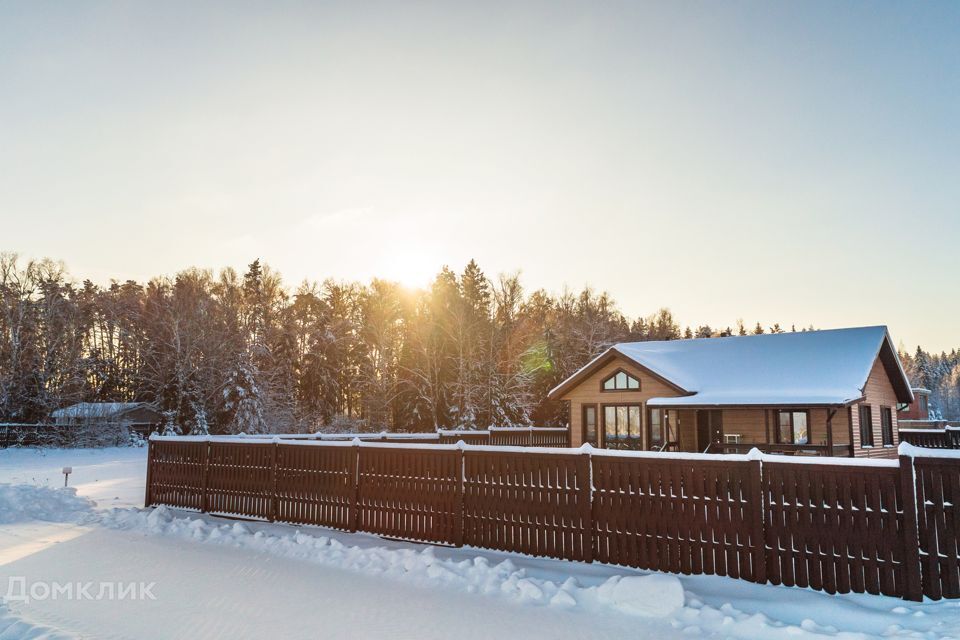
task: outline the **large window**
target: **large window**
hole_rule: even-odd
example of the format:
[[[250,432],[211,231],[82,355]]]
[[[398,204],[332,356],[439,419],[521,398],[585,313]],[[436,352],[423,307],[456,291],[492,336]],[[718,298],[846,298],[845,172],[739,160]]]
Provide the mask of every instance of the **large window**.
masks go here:
[[[777,442],[784,444],[809,444],[809,428],[808,413],[805,411],[778,411],[778,418]]]
[[[583,430],[583,441],[597,447],[597,409],[596,405],[584,405],[583,410],[582,422]]]
[[[859,427],[861,443],[861,447],[872,447],[874,444],[873,432],[872,411],[871,406],[865,404],[860,406],[859,417],[860,423]]]
[[[633,391],[640,390],[640,383],[638,379],[630,375],[622,370],[621,369],[603,381],[602,386],[602,391],[618,391],[629,390]]]
[[[612,449],[640,449],[642,445],[641,438],[641,405],[604,405],[604,423],[605,447]]]
[[[892,446],[894,443],[893,436],[892,411],[890,407],[881,407],[881,428],[882,442],[884,446]]]
[[[663,409],[651,409],[649,413],[649,425],[648,436],[651,450],[656,450],[676,448],[678,444],[678,417],[676,411],[672,411]]]

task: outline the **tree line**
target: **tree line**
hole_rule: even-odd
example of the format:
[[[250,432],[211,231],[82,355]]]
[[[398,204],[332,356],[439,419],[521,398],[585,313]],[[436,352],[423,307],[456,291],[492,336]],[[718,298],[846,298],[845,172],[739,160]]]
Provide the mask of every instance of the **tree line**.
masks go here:
[[[613,343],[784,331],[780,326],[681,327],[667,308],[630,321],[608,294],[590,289],[553,295],[541,289],[526,293],[517,274],[488,278],[473,260],[459,274],[444,266],[429,287],[416,291],[380,278],[365,284],[333,281],[305,282],[293,290],[285,287],[279,274],[255,260],[242,275],[228,267],[218,272],[189,268],[172,278],[157,277],[144,284],[128,280],[104,287],[72,280],[62,263],[47,259],[22,261],[14,254],[0,254],[0,422],[44,422],[54,409],[78,402],[139,401],[155,403],[167,416],[168,429],[179,432],[208,433],[376,430],[416,431],[514,425],[565,425],[566,407],[545,397],[550,389]]]
[[[960,420],[960,353],[956,349],[938,354],[925,351],[918,346],[913,354],[901,349],[900,357],[906,372],[915,386],[923,387],[930,390],[929,409],[932,418],[951,420]]]

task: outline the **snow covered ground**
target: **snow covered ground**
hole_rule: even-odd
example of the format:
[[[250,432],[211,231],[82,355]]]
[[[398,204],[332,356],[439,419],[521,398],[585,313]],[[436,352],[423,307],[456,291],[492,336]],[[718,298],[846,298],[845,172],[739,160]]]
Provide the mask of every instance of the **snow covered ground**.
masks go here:
[[[808,590],[763,586],[712,576],[674,577],[594,564],[586,565],[470,549],[453,549],[388,541],[366,534],[350,534],[315,528],[235,521],[163,508],[141,510],[146,455],[144,449],[53,450],[0,450],[0,597],[7,593],[11,578],[42,597],[44,585],[92,585],[88,597],[16,599],[0,606],[0,639],[81,637],[104,638],[261,638],[478,638],[522,636],[528,638],[679,638],[683,637],[764,638],[960,638],[960,601],[912,604],[896,599],[861,595],[831,596]],[[146,598],[114,597],[132,584],[147,585]],[[72,465],[71,490],[62,490],[61,466]]]

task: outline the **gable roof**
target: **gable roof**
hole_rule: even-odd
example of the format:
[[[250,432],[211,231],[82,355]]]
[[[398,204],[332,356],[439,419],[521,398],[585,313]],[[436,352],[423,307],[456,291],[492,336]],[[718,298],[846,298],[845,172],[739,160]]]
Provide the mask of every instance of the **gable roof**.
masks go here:
[[[558,398],[601,366],[618,356],[670,383],[682,396],[650,399],[648,403],[653,406],[786,405],[845,405],[860,398],[875,361],[879,356],[900,402],[910,402],[914,397],[885,326],[684,340],[620,343],[610,348],[552,390],[548,397]]]
[[[158,409],[149,403],[139,402],[125,403],[121,402],[97,403],[85,402],[58,409],[51,412],[51,417],[56,418],[117,418],[128,412],[136,409],[143,408],[159,413]]]

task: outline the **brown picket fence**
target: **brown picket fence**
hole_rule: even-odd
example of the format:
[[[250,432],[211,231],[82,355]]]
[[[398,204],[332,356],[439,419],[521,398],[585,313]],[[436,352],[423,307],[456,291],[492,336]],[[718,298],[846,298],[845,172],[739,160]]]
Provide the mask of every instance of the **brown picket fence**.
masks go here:
[[[932,599],[956,598],[960,592],[960,568],[957,563],[960,552],[960,466],[956,458],[915,457],[913,461],[914,467],[919,547],[919,559],[922,565],[924,595]]]
[[[765,513],[766,568],[768,580],[775,584],[806,587],[831,593],[858,592],[896,596],[906,594],[904,515],[899,468],[822,463],[804,464],[764,461],[762,477],[763,492],[768,501]]]
[[[898,434],[901,442],[906,442],[912,445],[928,448],[951,449],[960,449],[960,428],[956,427],[947,427],[940,429],[899,429]]]
[[[574,454],[556,454],[508,451],[468,450],[462,452],[464,493],[462,511],[465,544],[477,547],[574,560],[589,560],[589,532],[590,508],[588,459]]]
[[[505,446],[538,447],[569,447],[569,430],[564,428],[512,427],[505,427],[476,431],[456,430],[439,432],[439,444],[454,444],[461,440],[467,444]]]
[[[752,516],[762,513],[758,480],[759,461],[719,460],[714,456],[680,458],[662,457],[637,458],[603,455],[592,458],[594,543],[595,559],[612,564],[683,574],[710,574],[761,581],[763,573],[757,570],[755,554],[760,538],[759,520]]]
[[[591,561],[682,574],[707,574],[840,593],[854,592],[897,596],[912,600],[960,597],[960,460],[930,451],[887,462],[790,460],[779,456],[757,456],[599,452],[588,450],[530,448],[522,451],[481,446],[245,440],[225,438],[157,438],[150,441],[145,505],[164,505],[219,514],[372,533],[392,538],[458,546],[462,545],[577,561]]]

